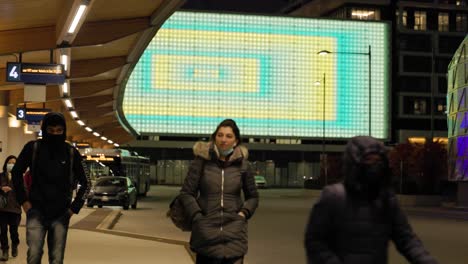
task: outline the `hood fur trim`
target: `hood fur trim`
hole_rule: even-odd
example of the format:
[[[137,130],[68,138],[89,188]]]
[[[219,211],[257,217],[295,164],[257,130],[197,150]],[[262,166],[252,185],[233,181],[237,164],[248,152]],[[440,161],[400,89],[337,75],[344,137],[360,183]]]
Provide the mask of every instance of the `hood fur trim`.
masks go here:
[[[201,157],[206,160],[210,160],[211,158],[211,153],[213,152],[215,153],[217,158],[221,157],[216,147],[213,146],[213,142],[205,142],[199,141],[194,144],[193,149],[194,155],[197,156]],[[248,150],[245,146],[241,145],[236,147],[235,146],[233,154],[230,156],[229,160],[231,161],[239,159],[248,159],[249,154]]]

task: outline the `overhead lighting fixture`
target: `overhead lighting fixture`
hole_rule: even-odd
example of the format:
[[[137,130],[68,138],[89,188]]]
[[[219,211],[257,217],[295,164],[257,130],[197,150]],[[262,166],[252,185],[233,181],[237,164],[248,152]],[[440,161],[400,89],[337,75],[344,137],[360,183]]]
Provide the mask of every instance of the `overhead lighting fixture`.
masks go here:
[[[81,4],[78,9],[77,12],[74,17],[70,26],[68,30],[68,33],[73,34],[75,31],[85,11],[87,6],[83,4]]]
[[[68,83],[66,80],[61,86],[62,90],[61,88],[61,96],[64,97],[68,96],[69,94],[69,88]]]
[[[97,137],[100,137],[100,134],[96,132],[93,132],[93,135]]]
[[[93,131],[90,127],[86,127],[85,130],[89,131],[87,132],[92,132]]]
[[[73,108],[73,105],[70,99],[65,99],[64,101],[66,106],[69,108]]]
[[[10,128],[17,128],[21,127],[21,121],[16,119],[16,117],[8,117],[8,124]]]
[[[57,64],[59,64],[63,65],[63,69],[67,77],[69,77],[70,73],[71,52],[71,47],[70,49],[67,45],[63,44],[64,45],[58,45],[61,47],[57,49],[56,48],[55,55],[57,59]],[[66,31],[65,34],[67,34]]]
[[[75,119],[78,118],[78,115],[76,111],[70,111],[71,116]]]
[[[103,136],[100,138],[105,141],[107,140],[107,138]]]
[[[115,148],[116,147],[119,147],[120,145],[116,143],[114,143]]]
[[[106,141],[110,144],[113,144],[113,141],[109,139],[109,140]]]
[[[78,120],[76,121],[80,126],[84,126],[85,124],[82,120]]]
[[[66,54],[62,54],[60,57],[60,63],[64,65],[64,70],[67,71],[68,69],[68,55]]]

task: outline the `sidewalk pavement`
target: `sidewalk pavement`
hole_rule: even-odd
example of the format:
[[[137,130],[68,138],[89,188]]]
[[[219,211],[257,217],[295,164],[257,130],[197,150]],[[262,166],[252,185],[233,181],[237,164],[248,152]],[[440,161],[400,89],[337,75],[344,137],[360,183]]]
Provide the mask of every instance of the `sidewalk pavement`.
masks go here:
[[[121,212],[119,211],[107,209],[91,209],[83,208],[79,214],[72,217],[69,230],[64,263],[71,264],[104,264],[135,263],[142,264],[147,263],[192,264],[193,260],[187,250],[185,242],[162,239],[135,234],[115,231],[110,230]],[[26,263],[27,249],[25,237],[25,216],[23,213],[21,224],[19,229],[20,239],[19,252],[17,258],[12,258],[10,253],[10,259],[6,262],[0,262],[0,263],[21,264]],[[42,259],[42,263],[48,263],[48,259],[47,246],[44,246],[44,254]]]
[[[447,206],[441,205],[443,206],[419,206],[403,207],[403,210],[410,215],[415,216],[428,216],[437,218],[450,219],[454,219],[468,221],[468,210],[462,208],[458,208],[453,206]]]

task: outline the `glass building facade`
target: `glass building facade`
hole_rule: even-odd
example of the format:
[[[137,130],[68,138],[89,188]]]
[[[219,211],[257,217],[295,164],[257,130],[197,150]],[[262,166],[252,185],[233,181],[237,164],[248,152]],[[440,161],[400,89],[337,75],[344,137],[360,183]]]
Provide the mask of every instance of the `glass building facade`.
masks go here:
[[[468,35],[456,52],[448,68],[448,84],[447,103],[448,107],[447,118],[448,122],[449,152],[449,179],[457,181],[468,181],[468,103],[467,99],[468,87]]]

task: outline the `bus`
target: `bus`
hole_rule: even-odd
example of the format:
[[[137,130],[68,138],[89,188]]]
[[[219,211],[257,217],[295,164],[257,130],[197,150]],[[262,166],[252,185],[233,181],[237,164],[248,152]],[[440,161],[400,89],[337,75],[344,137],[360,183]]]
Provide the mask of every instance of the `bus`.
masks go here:
[[[101,176],[125,176],[130,178],[134,183],[138,194],[141,195],[146,196],[150,186],[150,161],[149,157],[139,156],[136,152],[132,152],[124,149],[110,149],[88,148],[81,149],[78,149],[86,165],[92,184]]]

